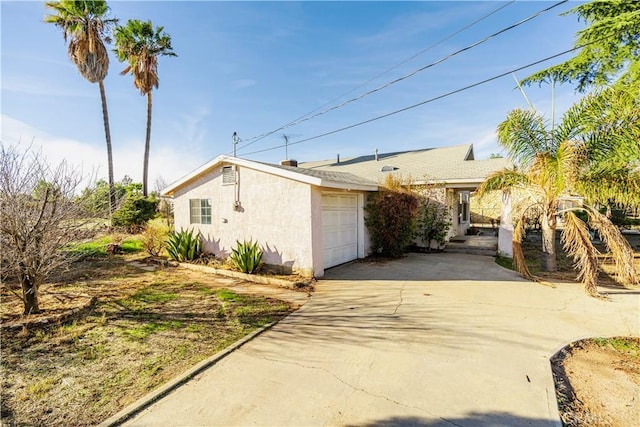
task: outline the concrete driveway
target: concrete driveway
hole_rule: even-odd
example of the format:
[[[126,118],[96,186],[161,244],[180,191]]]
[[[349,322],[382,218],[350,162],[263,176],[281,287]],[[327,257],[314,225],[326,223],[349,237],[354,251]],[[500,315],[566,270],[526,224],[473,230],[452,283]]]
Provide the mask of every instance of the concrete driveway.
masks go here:
[[[560,426],[549,362],[549,357],[568,342],[591,336],[640,335],[640,294],[636,291],[611,290],[609,302],[586,297],[577,284],[561,284],[554,288],[524,281],[494,263],[492,258],[458,254],[412,254],[397,262],[357,263],[330,270],[325,279],[318,282],[312,299],[301,309],[130,420],[128,425],[359,425],[492,426]]]

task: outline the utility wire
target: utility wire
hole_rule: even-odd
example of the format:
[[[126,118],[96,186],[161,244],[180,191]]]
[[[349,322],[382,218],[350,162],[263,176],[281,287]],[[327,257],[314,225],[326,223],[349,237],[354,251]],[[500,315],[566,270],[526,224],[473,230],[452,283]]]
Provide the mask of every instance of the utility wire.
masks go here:
[[[467,90],[487,83],[544,62],[575,51],[589,44],[585,44],[550,56],[505,72],[495,76],[446,93],[406,107],[363,121],[318,135],[298,141],[288,143],[289,146],[303,143],[341,132],[347,130],[407,111],[414,108],[436,101]],[[251,155],[281,148],[285,145],[278,146],[246,153],[245,155]]]
[[[380,91],[392,85],[407,79],[421,72],[445,61],[459,54],[478,46],[499,35],[515,28],[558,6],[567,2],[569,0],[563,0],[553,5],[541,10],[530,16],[521,20],[486,37],[454,52],[438,60],[385,84],[335,106],[329,108],[307,117],[304,117],[280,128],[274,132],[311,120],[317,117],[338,109],[372,94]],[[255,140],[239,148],[241,150],[258,141]]]
[[[310,115],[361,88],[383,76],[421,55],[447,41],[477,24],[487,18],[516,2],[512,0],[503,4],[490,12],[442,39],[407,58],[403,60],[399,63],[381,72],[346,92],[339,95],[327,102],[287,123],[279,128],[248,139],[242,142],[248,143],[243,146],[239,149],[247,148],[246,147],[288,127],[293,125],[299,120],[304,118]]]

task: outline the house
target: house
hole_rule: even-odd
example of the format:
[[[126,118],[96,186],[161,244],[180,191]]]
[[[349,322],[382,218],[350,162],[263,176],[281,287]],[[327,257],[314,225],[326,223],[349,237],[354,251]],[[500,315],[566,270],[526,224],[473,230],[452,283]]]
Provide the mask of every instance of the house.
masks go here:
[[[452,221],[449,237],[466,234],[471,222],[471,195],[490,173],[511,166],[511,162],[504,158],[495,158],[475,161],[472,143],[463,145],[379,154],[376,150],[370,155],[341,159],[337,156],[334,160],[300,163],[299,167],[314,170],[347,172],[383,184],[388,173],[409,180],[414,187],[430,188],[431,195],[436,190],[441,191],[440,201],[448,206]]]
[[[292,160],[289,165],[275,165],[221,155],[165,188],[161,194],[174,199],[175,228],[193,228],[200,231],[204,239],[204,250],[222,257],[228,256],[237,241],[254,239],[263,247],[263,261],[311,276],[323,276],[324,269],[368,255],[368,237],[364,224],[365,193],[378,190],[378,183],[348,173],[297,168]]]
[[[488,174],[507,165],[505,159],[474,160],[472,144],[459,146],[380,154],[327,161],[300,163],[289,160],[277,165],[221,155],[165,188],[161,194],[174,199],[175,228],[196,228],[204,238],[204,250],[222,257],[228,256],[237,241],[254,239],[263,247],[263,262],[320,278],[327,268],[369,255],[370,250],[368,233],[364,224],[364,209],[367,193],[377,191],[387,174],[411,176],[415,185],[437,186],[442,192],[444,202],[448,204],[454,223],[451,234],[464,233],[469,226],[469,192],[474,191]]]

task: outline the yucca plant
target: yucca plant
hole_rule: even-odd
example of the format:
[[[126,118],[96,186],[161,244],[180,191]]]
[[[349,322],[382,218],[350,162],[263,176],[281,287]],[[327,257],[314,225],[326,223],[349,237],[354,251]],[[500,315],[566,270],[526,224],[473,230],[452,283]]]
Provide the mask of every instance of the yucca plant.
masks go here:
[[[171,259],[179,261],[188,261],[197,259],[202,254],[202,242],[200,233],[194,234],[194,230],[184,230],[182,229],[178,232],[174,232],[169,235],[166,248]]]
[[[230,261],[233,267],[245,273],[253,274],[258,269],[262,258],[263,252],[258,245],[258,243],[251,240],[248,243],[247,241],[241,242],[237,241],[237,247],[233,249],[230,257]]]

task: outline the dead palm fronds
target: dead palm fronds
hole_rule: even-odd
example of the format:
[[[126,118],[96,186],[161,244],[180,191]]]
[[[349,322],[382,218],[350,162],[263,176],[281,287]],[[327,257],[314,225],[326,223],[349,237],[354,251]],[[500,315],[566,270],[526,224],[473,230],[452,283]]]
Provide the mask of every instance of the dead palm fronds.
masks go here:
[[[638,276],[634,266],[634,255],[633,250],[626,239],[620,232],[618,228],[604,215],[594,209],[588,209],[589,223],[598,233],[607,250],[611,253],[614,263],[614,279],[623,285],[638,286]]]
[[[585,292],[592,296],[598,296],[597,285],[597,280],[599,271],[597,257],[599,254],[598,250],[593,246],[588,229],[585,223],[576,216],[573,212],[570,211],[565,213],[564,221],[565,219],[564,229],[562,233],[561,240],[564,248],[573,259],[576,270],[578,270],[578,280],[582,281]]]
[[[107,153],[110,205],[110,214],[115,210],[116,199],[114,186],[112,148],[104,80],[108,72],[109,62],[108,54],[105,44],[111,42],[107,32],[111,26],[117,23],[117,19],[108,17],[109,9],[105,0],[63,0],[59,1],[47,1],[44,6],[53,13],[44,17],[44,22],[54,24],[62,30],[64,40],[68,42],[68,53],[71,60],[76,66],[79,72],[87,81],[98,84],[100,92]]]
[[[127,67],[119,74],[124,75],[130,73],[134,79],[134,86],[140,91],[141,95],[147,95],[147,119],[143,170],[143,196],[148,196],[148,171],[151,131],[152,107],[152,90],[159,87],[158,65],[157,56],[176,56],[171,45],[171,37],[165,33],[162,26],[154,28],[151,21],[144,22],[136,19],[128,20],[125,26],[117,26],[114,32],[116,47],[114,51],[119,61],[128,63]]]
[[[490,191],[519,190],[528,194],[531,199],[520,213],[528,211],[539,219],[542,231],[542,247],[541,270],[552,273],[557,270],[555,240],[558,217],[566,211],[558,212],[562,199],[568,196],[580,196],[589,205],[611,203],[635,206],[640,205],[640,142],[640,129],[637,125],[640,114],[638,91],[615,88],[588,95],[565,112],[561,121],[548,124],[544,117],[532,110],[514,109],[497,128],[498,143],[506,150],[515,167],[490,174],[476,192],[480,196]],[[580,278],[589,294],[597,295],[598,252],[591,242],[587,226],[572,213],[566,213],[567,225],[562,237],[564,247],[573,258]],[[591,224],[601,236],[614,260],[617,280],[627,284],[638,284],[638,278],[633,267],[633,252],[617,228],[601,215],[587,207],[581,207],[589,212]],[[534,279],[526,266],[522,245],[525,221],[521,217],[514,230],[513,243],[514,263],[518,272],[526,278]],[[532,209],[537,206],[537,215]]]
[[[532,280],[534,279],[527,266],[526,263],[522,246],[522,242],[525,235],[525,217],[523,214],[517,222],[515,226],[512,241],[513,261],[517,272],[522,276],[528,279]]]

